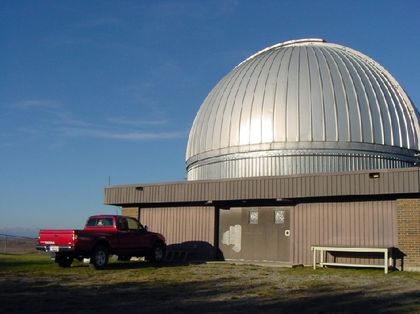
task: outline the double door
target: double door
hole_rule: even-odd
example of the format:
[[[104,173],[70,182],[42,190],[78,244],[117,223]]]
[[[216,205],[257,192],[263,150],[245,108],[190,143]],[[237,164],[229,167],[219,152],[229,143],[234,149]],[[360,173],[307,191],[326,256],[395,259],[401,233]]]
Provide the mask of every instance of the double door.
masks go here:
[[[225,259],[257,261],[269,261],[290,262],[290,207],[244,207],[240,208],[232,208],[228,210],[220,210],[219,241],[219,247],[223,254]]]

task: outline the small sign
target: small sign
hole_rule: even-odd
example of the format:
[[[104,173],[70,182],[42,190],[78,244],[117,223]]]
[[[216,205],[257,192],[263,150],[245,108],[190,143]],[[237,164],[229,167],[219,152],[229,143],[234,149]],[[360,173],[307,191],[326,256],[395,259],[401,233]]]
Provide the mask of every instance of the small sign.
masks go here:
[[[249,214],[249,223],[252,224],[258,224],[258,211],[250,211]]]
[[[284,210],[275,210],[274,213],[275,215],[274,216],[275,224],[284,224],[285,219],[284,214]]]

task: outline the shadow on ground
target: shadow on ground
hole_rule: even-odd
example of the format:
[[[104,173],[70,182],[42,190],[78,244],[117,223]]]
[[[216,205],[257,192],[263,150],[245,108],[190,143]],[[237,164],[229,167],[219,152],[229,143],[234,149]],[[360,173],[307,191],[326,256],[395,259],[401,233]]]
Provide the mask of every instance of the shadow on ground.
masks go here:
[[[71,312],[76,313],[121,313],[125,312],[146,313],[210,313],[254,313],[258,312],[269,313],[287,312],[292,313],[365,312],[415,312],[420,310],[420,292],[401,293],[390,291],[376,295],[367,291],[349,291],[343,292],[332,286],[320,286],[296,291],[276,290],[270,291],[270,296],[253,295],[252,290],[260,291],[261,286],[248,286],[245,293],[244,286],[227,279],[213,280],[209,279],[201,281],[177,284],[160,281],[151,283],[133,282],[127,282],[109,285],[103,284],[97,285],[80,283],[74,286],[62,284],[58,281],[47,279],[37,279],[26,280],[21,278],[8,280],[6,284],[0,285],[0,300],[3,313]]]

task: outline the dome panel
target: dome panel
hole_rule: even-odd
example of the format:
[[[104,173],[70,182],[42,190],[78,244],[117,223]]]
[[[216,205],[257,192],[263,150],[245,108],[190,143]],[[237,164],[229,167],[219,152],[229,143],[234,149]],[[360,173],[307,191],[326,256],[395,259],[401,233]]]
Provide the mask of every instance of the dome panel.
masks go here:
[[[415,155],[419,149],[419,129],[418,114],[409,98],[395,80],[384,68],[368,57],[347,47],[312,39],[286,42],[267,48],[243,61],[222,79],[207,96],[198,112],[191,129],[186,153],[188,179],[226,178],[246,176],[277,175],[412,166],[416,161]]]

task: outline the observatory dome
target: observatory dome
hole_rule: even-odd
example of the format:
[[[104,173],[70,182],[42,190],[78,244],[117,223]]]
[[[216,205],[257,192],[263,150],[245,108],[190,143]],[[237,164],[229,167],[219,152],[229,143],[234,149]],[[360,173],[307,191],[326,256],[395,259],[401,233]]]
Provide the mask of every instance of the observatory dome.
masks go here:
[[[187,176],[191,180],[318,173],[404,167],[415,165],[419,148],[419,116],[413,104],[401,86],[382,66],[362,53],[340,45],[328,43],[319,39],[306,39],[285,42],[265,49],[251,56],[239,64],[212,89],[199,109],[190,132],[186,154]]]

